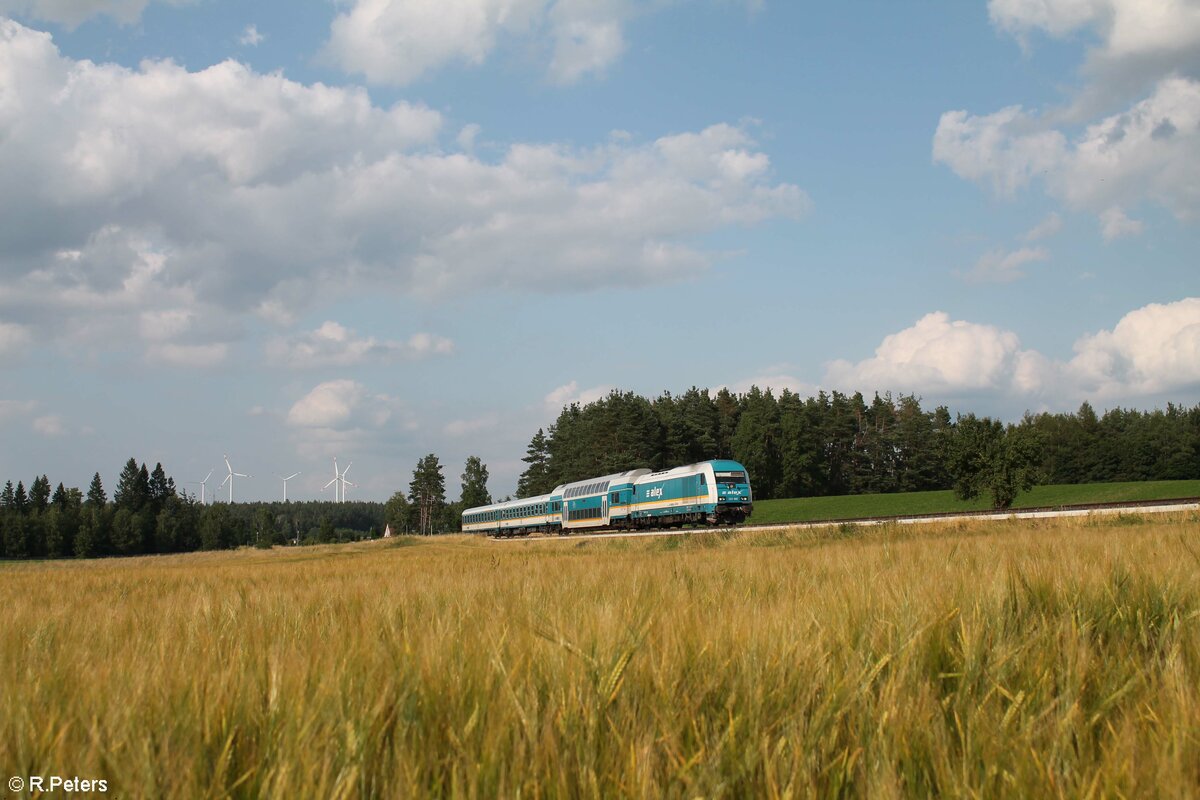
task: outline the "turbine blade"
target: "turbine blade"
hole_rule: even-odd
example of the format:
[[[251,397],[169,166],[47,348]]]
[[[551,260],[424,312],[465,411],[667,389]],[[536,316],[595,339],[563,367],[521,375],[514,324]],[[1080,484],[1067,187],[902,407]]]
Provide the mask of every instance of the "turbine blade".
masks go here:
[[[218,488],[222,487],[231,480],[231,479],[233,475],[231,472],[230,474],[226,476],[225,480],[220,484]]]
[[[210,469],[209,473],[208,474],[204,480],[199,483],[206,483],[209,478],[211,477],[214,470]]]
[[[229,473],[232,473],[233,471],[229,461],[227,455],[223,456],[223,457]]]
[[[351,467],[353,463],[354,462],[350,462],[344,470],[343,469],[341,475],[342,473],[343,478],[348,471]]]
[[[301,474],[300,472],[296,472],[284,479],[285,480],[289,480]]]
[[[336,479],[329,481],[324,487],[323,486],[321,491],[323,491],[331,485],[335,483],[337,479]]]

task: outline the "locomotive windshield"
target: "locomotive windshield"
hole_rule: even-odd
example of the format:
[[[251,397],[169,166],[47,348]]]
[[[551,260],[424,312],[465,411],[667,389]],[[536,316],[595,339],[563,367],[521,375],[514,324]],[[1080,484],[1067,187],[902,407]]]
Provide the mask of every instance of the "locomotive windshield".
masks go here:
[[[727,484],[731,485],[740,484],[747,484],[747,479],[745,471],[715,471],[716,482],[719,484]]]

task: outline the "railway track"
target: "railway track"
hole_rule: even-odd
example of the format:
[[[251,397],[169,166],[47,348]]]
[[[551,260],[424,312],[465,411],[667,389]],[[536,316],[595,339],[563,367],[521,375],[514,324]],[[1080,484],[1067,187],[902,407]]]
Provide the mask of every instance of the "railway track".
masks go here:
[[[638,531],[604,531],[596,533],[557,535],[534,534],[522,537],[506,538],[487,537],[498,542],[559,542],[593,539],[683,535],[727,531],[762,531],[780,529],[810,529],[845,525],[926,524],[950,520],[1029,519],[1082,516],[1093,514],[1118,514],[1126,512],[1149,513],[1167,513],[1181,511],[1200,510],[1200,497],[1163,500],[1098,503],[973,512],[943,512],[920,515],[899,515],[756,524],[752,523],[729,526],[700,526]]]

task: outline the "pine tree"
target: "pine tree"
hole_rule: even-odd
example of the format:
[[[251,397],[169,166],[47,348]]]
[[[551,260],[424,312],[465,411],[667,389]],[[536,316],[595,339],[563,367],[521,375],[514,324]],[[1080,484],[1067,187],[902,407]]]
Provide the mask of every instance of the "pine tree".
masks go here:
[[[123,555],[133,555],[141,552],[141,535],[135,523],[135,513],[127,507],[118,507],[113,516],[111,526],[111,542],[116,553]]]
[[[414,507],[410,504],[403,491],[396,491],[385,505],[385,524],[390,527],[394,536],[410,530],[416,526],[413,519]]]
[[[167,500],[175,495],[174,484],[166,475],[160,461],[155,467],[148,480],[148,496],[149,502],[155,514],[162,509]]]
[[[528,446],[526,456],[521,460],[528,465],[519,478],[516,493],[518,497],[527,497],[547,493],[554,486],[546,486],[549,482],[550,452],[550,441],[540,427]]]
[[[90,484],[86,497],[86,505],[93,509],[102,508],[107,504],[107,497],[99,473],[96,472]]]
[[[478,456],[469,456],[466,462],[464,470],[461,476],[462,484],[461,503],[464,509],[487,505],[491,504],[492,500],[487,488],[489,473],[487,468]]]
[[[114,492],[113,499],[114,506],[119,509],[124,508],[134,512],[140,511],[149,504],[151,497],[150,476],[144,463],[139,467],[135,459],[130,458],[126,463],[118,479],[118,483]]]
[[[24,515],[28,513],[30,508],[29,500],[23,482],[18,481],[14,495],[13,510],[19,514]]]
[[[430,453],[419,461],[410,484],[410,498],[419,509],[418,532],[425,535],[433,534],[433,524],[436,513],[445,502],[445,481],[437,455]]]
[[[49,508],[50,492],[50,484],[47,476],[43,475],[34,480],[30,488],[29,498],[32,510],[37,513],[45,512]]]
[[[51,499],[51,503],[57,508],[62,509],[66,509],[68,502],[68,496],[67,491],[61,481],[56,488]]]
[[[777,496],[776,491],[780,478],[780,443],[782,437],[778,406],[770,390],[764,392],[753,385],[743,399],[743,407],[732,441],[733,457],[746,467],[753,485],[755,498],[770,499]]]
[[[780,484],[777,490],[780,497],[810,496],[816,492],[814,474],[817,446],[810,421],[807,408],[798,395],[784,388],[778,401],[780,420]]]
[[[146,507],[150,500],[151,495],[150,488],[150,477],[145,463],[142,463],[138,471],[136,486],[137,506],[136,510],[140,510]]]
[[[84,510],[80,518],[80,523],[75,541],[75,552],[78,557],[85,558],[93,558],[107,554],[108,548],[107,523],[106,513],[102,505],[97,505],[90,502],[91,507]],[[94,485],[98,482],[98,477],[92,481]]]
[[[199,528],[201,548],[207,550],[226,549],[234,545],[233,525],[230,517],[229,504],[221,503],[216,503],[206,507],[202,512]]]
[[[7,480],[3,490],[0,494],[0,508],[7,511],[11,511],[15,509],[15,490],[11,480]]]
[[[29,520],[23,515],[9,512],[3,515],[3,550],[6,557],[12,559],[28,558],[30,554],[27,539],[27,527]]]

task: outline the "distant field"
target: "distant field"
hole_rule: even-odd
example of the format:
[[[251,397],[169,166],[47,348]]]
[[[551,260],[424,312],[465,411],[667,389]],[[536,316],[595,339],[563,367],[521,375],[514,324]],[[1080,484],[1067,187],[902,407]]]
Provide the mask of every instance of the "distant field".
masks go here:
[[[658,539],[549,542],[531,548],[460,536],[336,546],[89,561],[0,564],[0,767],[9,775],[60,775],[109,780],[109,796],[126,797],[923,797],[1196,797],[1200,790],[1200,514],[1068,519],[696,534]]]
[[[751,523],[796,522],[829,519],[846,519],[881,516],[921,515],[934,513],[988,510],[991,502],[985,497],[966,502],[957,499],[951,490],[894,494],[859,495],[755,501]],[[1024,508],[1113,502],[1169,499],[1200,496],[1200,480],[1039,486],[1019,496],[1013,508]]]

